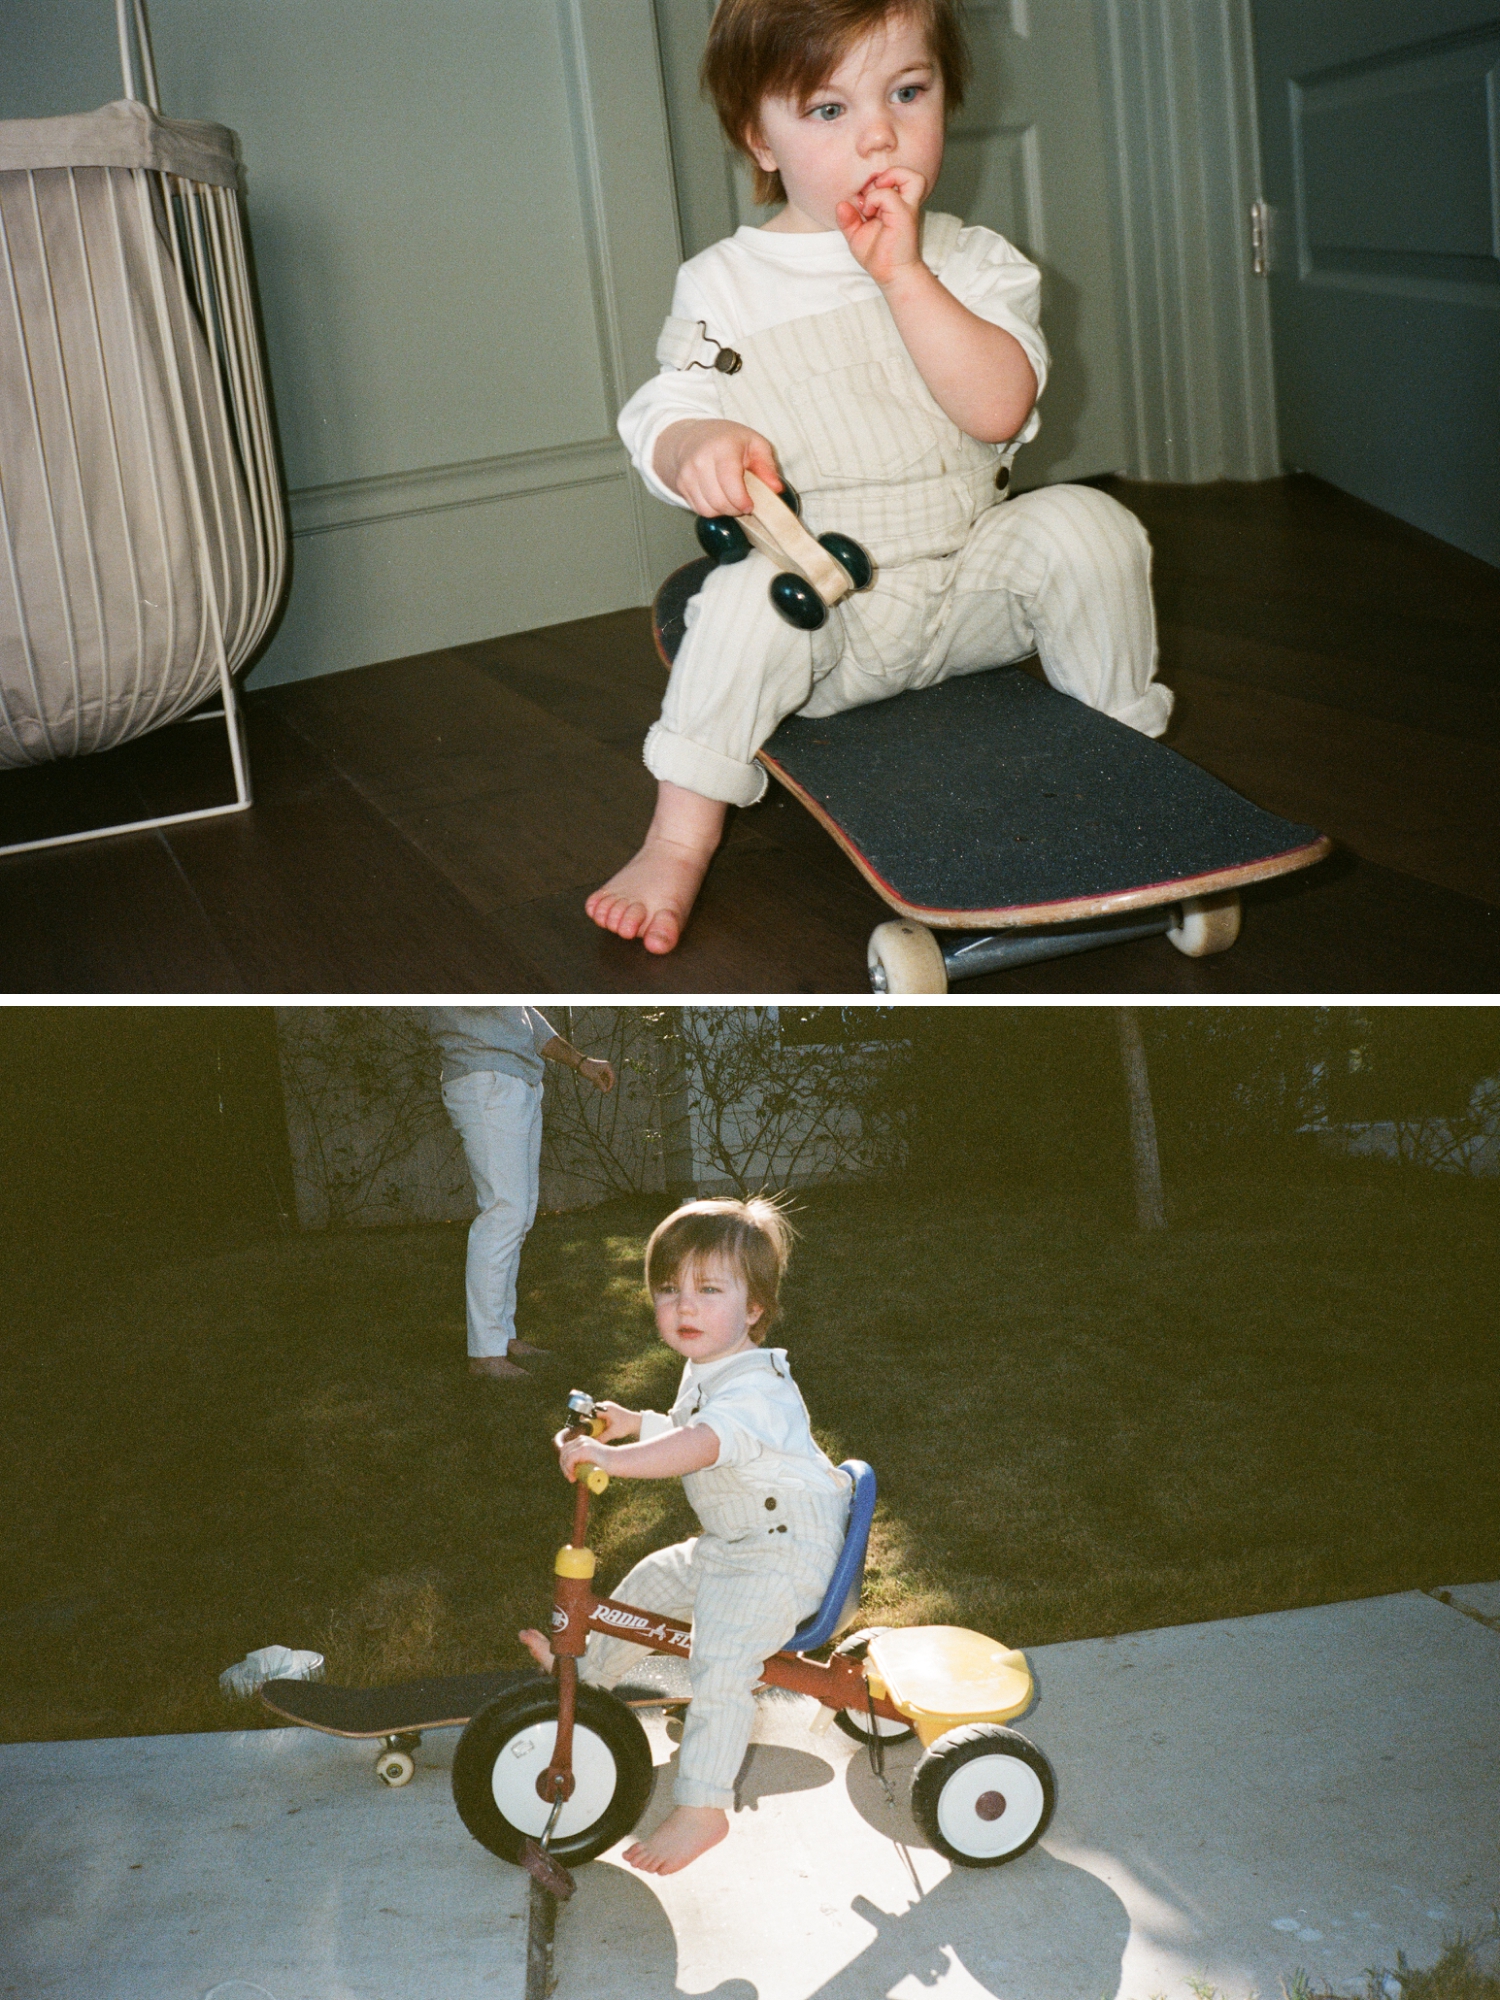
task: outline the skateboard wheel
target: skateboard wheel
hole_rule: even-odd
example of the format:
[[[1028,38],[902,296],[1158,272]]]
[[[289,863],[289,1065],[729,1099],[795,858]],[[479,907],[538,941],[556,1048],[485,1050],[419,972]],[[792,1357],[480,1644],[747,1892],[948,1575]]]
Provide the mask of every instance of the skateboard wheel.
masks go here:
[[[1230,949],[1239,935],[1241,919],[1240,897],[1236,890],[1188,900],[1181,905],[1177,923],[1167,930],[1168,941],[1180,952],[1191,957],[1212,955]]]
[[[789,483],[784,482],[779,498],[789,507],[793,514],[801,517],[801,498]]]
[[[739,562],[749,556],[751,546],[743,528],[734,516],[698,517],[695,526],[696,538],[704,553],[721,565]]]
[[[375,1772],[378,1778],[389,1787],[399,1788],[410,1782],[415,1770],[414,1760],[407,1752],[399,1750],[382,1751],[376,1761]]]
[[[769,588],[770,598],[776,609],[787,622],[800,629],[810,631],[819,629],[827,620],[827,607],[812,586],[802,577],[792,572],[783,572],[774,577]]]
[[[873,581],[874,573],[873,563],[864,548],[851,538],[837,532],[829,532],[818,537],[819,542],[849,575],[856,591],[868,589]]]
[[[907,918],[879,924],[870,937],[867,958],[871,988],[874,992],[894,994],[943,993],[948,990],[947,971],[940,946],[931,930]]]

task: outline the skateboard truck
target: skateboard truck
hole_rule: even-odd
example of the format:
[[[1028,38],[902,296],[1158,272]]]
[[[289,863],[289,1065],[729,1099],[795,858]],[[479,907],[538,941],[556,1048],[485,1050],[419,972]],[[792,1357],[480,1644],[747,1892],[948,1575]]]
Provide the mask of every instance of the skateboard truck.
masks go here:
[[[973,978],[1108,946],[1164,935],[1178,951],[1192,958],[1228,950],[1240,933],[1241,907],[1238,892],[1231,890],[1084,921],[995,931],[935,930],[906,917],[877,925],[868,944],[868,969],[872,990],[878,993],[943,992],[956,980]]]
[[[828,610],[854,592],[870,587],[875,571],[868,553],[851,538],[833,531],[815,538],[800,522],[800,499],[788,484],[778,496],[753,473],[744,474],[754,509],[748,516],[699,517],[696,530],[700,548],[720,565],[745,560],[753,546],[780,567],[768,590],[778,614],[801,630],[817,630],[826,622]]]

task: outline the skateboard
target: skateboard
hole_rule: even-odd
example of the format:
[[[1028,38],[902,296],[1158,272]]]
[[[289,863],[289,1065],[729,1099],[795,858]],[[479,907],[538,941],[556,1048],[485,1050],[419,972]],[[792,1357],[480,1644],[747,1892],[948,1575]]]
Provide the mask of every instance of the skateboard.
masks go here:
[[[1262,810],[1174,751],[1036,680],[1020,667],[996,667],[817,720],[788,716],[758,753],[762,766],[820,822],[896,916],[873,931],[867,959],[872,989],[891,994],[944,992],[953,980],[1162,933],[1189,957],[1227,950],[1239,933],[1241,888],[1310,866],[1331,852],[1332,842],[1317,830]],[[653,632],[663,665],[670,667],[684,636],[686,609],[716,563],[706,555],[668,576],[653,605]]]
[[[332,1735],[380,1742],[373,1773],[386,1786],[398,1788],[410,1782],[415,1770],[414,1757],[424,1731],[466,1726],[475,1714],[494,1701],[530,1682],[547,1683],[533,1668],[420,1679],[368,1689],[286,1679],[269,1681],[260,1691],[263,1705],[288,1721]],[[691,1698],[685,1661],[664,1657],[643,1660],[612,1692],[634,1708],[659,1707],[669,1709],[684,1705]]]

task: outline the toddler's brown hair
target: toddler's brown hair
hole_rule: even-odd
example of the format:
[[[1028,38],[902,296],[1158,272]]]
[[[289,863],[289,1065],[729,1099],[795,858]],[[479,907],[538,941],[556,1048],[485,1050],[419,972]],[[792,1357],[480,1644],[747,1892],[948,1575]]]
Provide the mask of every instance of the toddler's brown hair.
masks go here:
[[[779,1315],[779,1290],[789,1259],[795,1233],[777,1201],[762,1195],[744,1200],[729,1198],[705,1198],[685,1203],[655,1227],[645,1252],[645,1281],[652,1294],[675,1280],[685,1265],[699,1270],[706,1261],[721,1258],[744,1277],[749,1304],[761,1306],[761,1316],[749,1330],[750,1341],[759,1345]]]
[[[731,144],[749,159],[748,139],[759,131],[760,107],[767,96],[805,103],[827,79],[854,43],[892,18],[912,21],[924,31],[929,51],[941,75],[948,109],[960,107],[972,67],[957,0],[718,0],[701,69],[701,79]],[[786,200],[780,172],[767,172],[752,160],[755,201],[762,206]]]

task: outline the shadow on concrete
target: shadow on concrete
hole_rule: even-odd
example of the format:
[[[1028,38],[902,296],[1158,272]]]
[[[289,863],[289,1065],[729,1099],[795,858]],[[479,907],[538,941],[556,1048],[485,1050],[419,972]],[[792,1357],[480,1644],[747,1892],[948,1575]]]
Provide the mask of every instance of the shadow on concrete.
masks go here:
[[[956,1976],[965,1992],[1007,2000],[1095,2000],[1118,1991],[1129,1922],[1123,1904],[1095,1875],[1040,1848],[1001,1869],[955,1870],[926,1844],[906,1801],[919,1746],[906,1743],[887,1753],[888,1799],[863,1750],[838,1736],[817,1738],[818,1753],[784,1741],[754,1741],[742,1767],[729,1839],[692,1868],[673,1878],[643,1878],[610,1861],[587,1868],[556,1929],[556,2000],[660,2000],[686,1993],[718,2000],[870,2000],[871,1995],[936,1987]],[[670,1811],[676,1756],[658,1766],[656,1789],[637,1832],[647,1833]],[[760,1728],[806,1737],[802,1716],[761,1709]]]

